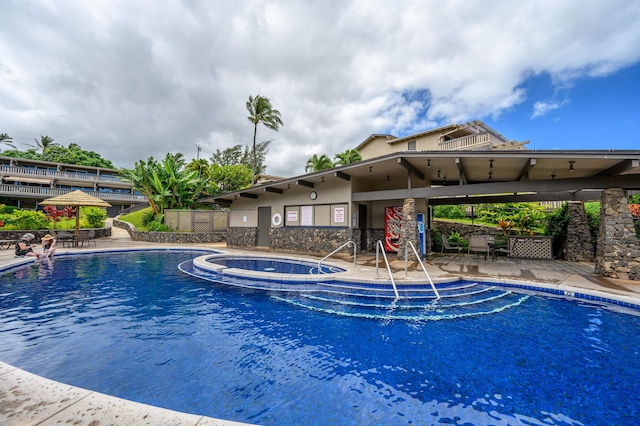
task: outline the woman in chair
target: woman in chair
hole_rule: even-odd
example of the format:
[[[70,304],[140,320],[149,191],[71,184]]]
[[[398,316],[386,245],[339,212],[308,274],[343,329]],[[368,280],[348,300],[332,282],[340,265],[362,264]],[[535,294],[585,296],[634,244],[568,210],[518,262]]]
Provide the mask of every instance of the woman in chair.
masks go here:
[[[34,257],[38,260],[41,258],[41,254],[34,251],[31,242],[35,237],[32,233],[27,233],[22,236],[20,240],[16,243],[15,248],[15,255],[19,257],[27,256]]]
[[[42,253],[44,257],[52,257],[55,252],[55,245],[56,241],[54,237],[50,234],[46,234],[42,239]]]

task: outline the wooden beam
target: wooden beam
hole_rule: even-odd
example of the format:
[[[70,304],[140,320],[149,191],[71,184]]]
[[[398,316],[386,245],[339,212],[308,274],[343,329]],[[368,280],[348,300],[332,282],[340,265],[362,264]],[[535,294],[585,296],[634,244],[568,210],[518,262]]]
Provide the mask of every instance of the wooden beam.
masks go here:
[[[628,159],[620,162],[598,173],[596,176],[609,176],[618,175],[634,168],[640,167],[640,160],[636,159]]]
[[[334,171],[334,176],[345,180],[350,181],[350,175],[349,175],[345,173],[340,171],[336,171],[335,173]]]
[[[271,187],[267,187],[264,189],[266,193],[267,192],[279,194],[283,194],[283,190],[278,188]]]
[[[527,162],[516,179],[516,181],[527,180],[528,182],[528,175],[531,170],[536,164],[536,159],[534,158],[529,158]]]
[[[240,193],[239,196],[245,198],[257,199],[258,197],[258,195],[250,193]]]
[[[409,172],[413,174],[417,177],[422,180],[426,179],[425,178],[424,174],[420,171],[407,160],[403,157],[401,157],[397,159],[397,161],[400,165],[406,168]]]
[[[305,186],[305,187],[314,188],[314,184],[311,182],[303,180],[297,180],[296,183],[296,185]]]

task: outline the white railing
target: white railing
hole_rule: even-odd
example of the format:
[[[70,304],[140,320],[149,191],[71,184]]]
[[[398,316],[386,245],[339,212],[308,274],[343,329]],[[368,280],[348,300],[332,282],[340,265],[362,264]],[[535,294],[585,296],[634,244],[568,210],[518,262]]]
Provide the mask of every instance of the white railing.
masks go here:
[[[353,244],[353,257],[354,267],[356,264],[356,250],[357,248],[355,242],[350,240],[346,243],[342,245],[327,255],[318,262],[318,273],[322,273],[321,265],[324,260],[325,260],[342,249],[346,247],[351,244]]]
[[[379,276],[379,253],[381,250],[386,265],[393,288],[395,295],[396,302],[399,299],[399,295],[395,281],[385,252],[381,240],[378,240],[376,244],[376,276]]]
[[[23,195],[30,196],[33,198],[49,198],[53,196],[65,194],[74,191],[72,190],[35,186],[13,185],[0,185],[0,195]],[[128,194],[112,192],[82,191],[88,194],[104,200],[130,201],[141,202],[147,202],[148,200],[146,196],[138,194]]]
[[[405,276],[408,276],[408,247],[410,246],[412,249],[414,254],[418,260],[436,296],[436,300],[440,299],[440,295],[435,286],[423,263],[421,258],[418,253],[415,247],[411,241],[408,241],[405,247]]]
[[[438,150],[450,151],[475,149],[486,146],[491,146],[495,141],[495,145],[501,142],[495,139],[491,133],[485,132],[486,133],[475,134],[459,138],[438,142]]]
[[[78,180],[88,180],[100,182],[128,183],[114,176],[106,176],[86,173],[77,173],[29,168],[28,167],[0,166],[0,174],[7,176],[11,175],[22,176],[31,176],[69,179]]]

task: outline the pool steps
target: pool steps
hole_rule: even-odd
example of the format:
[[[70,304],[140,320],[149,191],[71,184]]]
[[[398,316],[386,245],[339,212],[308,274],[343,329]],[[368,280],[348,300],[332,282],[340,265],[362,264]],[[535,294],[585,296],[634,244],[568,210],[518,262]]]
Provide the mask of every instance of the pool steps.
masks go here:
[[[425,284],[411,283],[398,285],[395,289],[391,287],[388,282],[357,282],[344,279],[338,274],[307,275],[266,273],[259,271],[238,270],[214,265],[206,261],[207,255],[180,264],[180,270],[195,277],[222,284],[273,292],[272,297],[276,300],[313,311],[342,316],[391,320],[424,321],[452,319],[493,314],[518,306],[528,299],[529,295],[524,294],[505,288],[486,283],[458,281],[439,283],[437,290]]]

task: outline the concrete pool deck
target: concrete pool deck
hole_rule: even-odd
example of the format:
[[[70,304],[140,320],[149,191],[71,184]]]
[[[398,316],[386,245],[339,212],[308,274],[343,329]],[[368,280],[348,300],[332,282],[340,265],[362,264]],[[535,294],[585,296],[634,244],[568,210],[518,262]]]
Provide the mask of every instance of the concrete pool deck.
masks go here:
[[[0,361],[0,425],[46,425],[63,424],[86,425],[195,425],[199,426],[222,425],[240,425],[240,423],[178,412],[129,401],[49,380],[24,371]],[[602,278],[593,273],[594,267],[593,263],[575,263],[560,261],[545,261],[501,259],[496,261],[486,261],[482,258],[463,255],[434,255],[428,259],[425,265],[434,281],[446,281],[460,278],[510,283],[530,283],[535,282],[535,286],[593,295],[640,305],[640,282]],[[111,238],[97,240],[96,247],[74,248],[58,248],[57,254],[91,252],[105,250],[159,248],[205,248],[222,250],[233,253],[256,253],[305,258],[319,261],[318,257],[304,256],[260,250],[243,250],[227,248],[225,244],[170,245],[131,241],[126,231],[114,227]],[[358,255],[355,266],[352,257],[342,254],[332,257],[327,262],[343,266],[347,271],[346,276],[362,280],[364,276],[376,281],[389,279],[386,268],[381,265],[376,279],[375,254]],[[405,276],[405,261],[389,260],[398,286],[426,278],[418,263],[410,262]],[[25,262],[14,258],[13,248],[0,251],[0,267]]]

